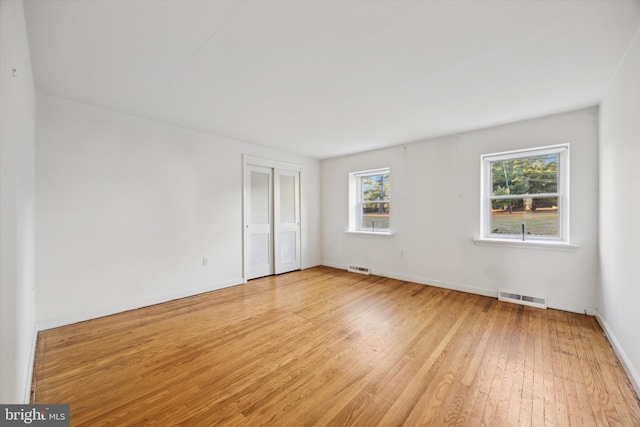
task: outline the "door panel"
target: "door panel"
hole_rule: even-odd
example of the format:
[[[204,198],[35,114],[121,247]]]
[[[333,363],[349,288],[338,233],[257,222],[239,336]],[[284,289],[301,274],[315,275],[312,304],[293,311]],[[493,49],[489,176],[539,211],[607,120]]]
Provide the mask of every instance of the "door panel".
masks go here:
[[[300,254],[300,212],[299,189],[299,172],[274,169],[274,237],[275,273],[278,274],[300,269],[301,267]]]
[[[272,169],[268,168],[250,165],[246,170],[245,184],[247,195],[246,225],[247,237],[246,243],[247,269],[246,280],[273,274],[273,263],[272,216]]]

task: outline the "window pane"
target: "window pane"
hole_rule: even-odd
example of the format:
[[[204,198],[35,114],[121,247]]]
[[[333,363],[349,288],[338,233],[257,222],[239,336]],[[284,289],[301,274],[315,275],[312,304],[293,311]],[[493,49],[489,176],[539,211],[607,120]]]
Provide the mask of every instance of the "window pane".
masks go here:
[[[491,234],[503,234],[522,235],[522,224],[525,223],[525,234],[535,236],[559,236],[558,207],[558,197],[552,198],[532,198],[508,200],[492,200],[491,223],[490,230]]]
[[[361,214],[359,220],[358,229],[370,231],[389,230],[389,225],[390,207],[388,202],[379,202],[377,203],[363,203],[361,207]]]
[[[363,202],[372,201],[387,201],[389,198],[390,183],[389,182],[389,174],[377,174],[375,175],[361,176],[361,199]]]
[[[508,195],[529,194],[556,193],[558,190],[558,170],[559,154],[551,154],[551,155],[528,157],[509,160],[491,162],[492,196]]]

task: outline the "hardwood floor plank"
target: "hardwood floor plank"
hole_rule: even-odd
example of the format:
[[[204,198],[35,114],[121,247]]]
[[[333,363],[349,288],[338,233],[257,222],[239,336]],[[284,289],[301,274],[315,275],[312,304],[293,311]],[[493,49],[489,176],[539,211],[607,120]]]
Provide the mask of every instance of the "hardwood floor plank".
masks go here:
[[[375,425],[380,421],[391,408],[394,400],[387,400],[384,396],[400,394],[406,387],[405,378],[411,378],[424,359],[428,357],[436,343],[437,335],[430,333],[438,323],[438,315],[443,307],[447,307],[448,301],[442,301],[448,293],[435,291],[429,287],[429,291],[419,294],[425,300],[417,299],[415,308],[417,313],[423,312],[424,316],[410,317],[401,316],[392,341],[383,349],[379,349],[381,361],[369,375],[367,387],[363,388],[354,398],[357,402],[365,399],[368,394],[372,394],[375,398],[379,398],[375,411],[365,414],[367,419]],[[349,408],[345,407],[336,417],[335,421],[339,422]],[[369,411],[373,408],[363,408]]]
[[[497,354],[494,353],[494,368],[490,371],[493,376],[490,388],[487,392],[489,397],[482,417],[483,424],[488,425],[496,425],[500,424],[504,415],[508,401],[509,396],[504,394],[503,390],[510,388],[510,382],[511,376],[505,374],[509,354],[514,338],[515,329],[512,323],[516,320],[513,311],[519,307],[509,306],[509,311],[505,313],[504,321],[503,340],[496,349]]]
[[[609,425],[601,404],[593,401],[597,399],[598,393],[591,370],[588,362],[587,351],[584,344],[585,334],[585,321],[575,316],[569,316],[570,327],[572,331],[576,331],[576,335],[574,341],[582,380],[581,385],[584,389],[593,417],[593,425],[605,426]]]
[[[572,330],[573,325],[570,321],[571,318],[578,319],[578,316],[573,316],[568,313],[563,313],[561,327],[563,342],[563,347],[566,348],[566,357],[567,369],[569,369],[571,380],[575,389],[579,413],[582,418],[582,425],[597,425],[593,409],[589,395],[589,390],[586,384],[589,380],[584,378],[581,366],[582,357],[577,345],[576,340],[580,340]]]
[[[416,402],[406,421],[409,425],[427,425],[437,413],[431,409],[441,405],[453,383],[454,379],[453,367],[444,363],[445,359],[459,367],[453,339],[461,325],[472,308],[465,301],[458,311],[451,312],[451,318],[453,322],[429,357],[416,373],[416,377],[420,379],[407,387],[396,402],[401,405],[404,400],[410,400]],[[382,423],[384,424],[384,417]]]
[[[628,378],[623,374],[615,372],[621,370],[617,359],[613,358],[600,359],[599,355],[603,353],[613,352],[608,342],[604,339],[604,335],[598,325],[594,325],[588,340],[583,339],[583,343],[588,350],[587,357],[596,389],[599,391],[597,397],[605,413],[606,418],[609,425],[640,425],[640,422],[634,422],[633,419],[636,411],[634,406],[628,415],[628,408],[624,408],[630,400],[624,397],[628,394],[621,390],[619,385],[628,383]]]
[[[556,405],[555,395],[556,385],[556,380],[553,365],[553,356],[554,350],[551,331],[549,317],[547,312],[541,316],[541,338],[543,369],[542,378],[544,390],[544,415],[545,425],[558,425],[558,415],[559,409]]]
[[[629,382],[595,319],[581,315],[514,305],[490,298],[375,276],[365,276],[325,267],[253,280],[246,284],[38,333],[32,390],[33,403],[69,403],[72,426],[118,425],[247,426],[264,425],[331,426],[506,425],[640,425],[640,407]]]
[[[532,309],[529,312],[528,352],[530,352],[529,356],[532,360],[528,359],[526,364],[525,375],[531,378],[532,396],[531,421],[531,426],[537,426],[544,425],[545,417],[545,410],[544,397],[545,393],[544,384],[544,351],[542,343],[542,316],[545,311]]]

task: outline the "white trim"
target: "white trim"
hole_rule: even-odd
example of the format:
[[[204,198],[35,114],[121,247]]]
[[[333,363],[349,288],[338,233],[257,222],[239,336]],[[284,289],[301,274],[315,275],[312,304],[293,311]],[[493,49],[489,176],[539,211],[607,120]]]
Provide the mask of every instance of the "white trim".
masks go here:
[[[534,194],[519,194],[511,195],[489,196],[489,200],[514,200],[526,198],[548,198],[561,197],[561,193],[538,193]]]
[[[371,274],[419,284],[457,291],[495,298],[497,299],[498,295],[498,291],[492,289],[475,287],[462,284],[455,283],[432,279],[423,278],[423,277],[391,272],[380,270],[372,269]]]
[[[489,297],[498,299],[498,289],[483,288],[469,285],[448,282],[400,273],[379,270],[372,267],[369,274],[425,285]],[[547,308],[582,314],[595,315],[595,307],[588,306],[586,307],[567,302],[552,300],[547,298]],[[348,265],[324,261],[320,265],[335,268],[347,271]]]
[[[127,311],[154,305],[175,300],[200,294],[225,288],[242,284],[245,282],[241,277],[233,280],[226,281],[188,290],[178,292],[174,292],[156,297],[147,298],[133,302],[120,304],[108,307],[94,309],[66,316],[50,319],[41,320],[37,322],[37,330],[41,331],[106,316],[121,313]]]
[[[486,288],[481,288],[430,279],[423,278],[423,277],[404,274],[370,268],[370,274],[374,275],[391,278],[408,282],[431,286],[458,291],[485,296],[490,297],[497,298],[499,291]],[[332,267],[343,270],[348,270],[348,265],[323,261],[322,266]]]
[[[354,172],[353,175],[357,177],[368,176],[379,175],[386,172],[390,174],[390,167],[382,167],[384,168],[380,168],[369,170]]]
[[[346,234],[358,235],[373,236],[390,237],[394,235],[391,231],[387,232],[376,232],[366,231],[346,230],[345,233]]]
[[[591,306],[585,306],[576,304],[570,301],[561,301],[555,300],[551,298],[547,298],[547,308],[579,314],[590,316],[595,316],[595,307]]]
[[[338,269],[343,270],[348,270],[348,265],[346,264],[336,263],[325,261],[324,261],[319,265],[322,266],[329,267]]]
[[[524,241],[516,239],[478,238],[472,238],[475,245],[482,246],[505,247],[510,247],[530,249],[540,249],[564,251],[576,251],[579,247],[579,245],[565,242],[558,240],[559,241],[547,240],[526,240]]]
[[[31,404],[31,396],[33,380],[34,367],[36,350],[38,333],[39,331],[37,322],[34,322],[33,327],[32,340],[32,344],[30,350],[29,362],[27,376],[27,383],[25,386],[23,401],[24,404]]]
[[[300,172],[302,167],[296,164],[279,161],[268,159],[247,155],[243,155],[243,164],[246,165],[250,164],[253,165],[267,167],[275,169],[281,169],[290,171],[295,172]]]
[[[596,308],[595,313],[595,317],[602,328],[615,353],[628,376],[629,380],[635,391],[637,396],[640,396],[640,375],[634,368],[631,362],[608,324],[602,316],[600,312]]]
[[[488,160],[490,157],[492,161],[496,161],[510,159],[516,157],[528,157],[526,156],[519,156],[517,155],[533,152],[542,156],[549,154],[554,154],[560,152],[564,149],[568,150],[570,145],[566,143],[564,144],[559,144],[546,146],[526,148],[522,149],[512,150],[500,152],[481,155],[481,160]]]

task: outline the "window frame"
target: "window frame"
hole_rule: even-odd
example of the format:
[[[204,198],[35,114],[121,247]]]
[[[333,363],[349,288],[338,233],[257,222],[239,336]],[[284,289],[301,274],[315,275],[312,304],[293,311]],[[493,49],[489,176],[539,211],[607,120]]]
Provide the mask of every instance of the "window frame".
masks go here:
[[[480,232],[481,240],[487,240],[507,242],[517,242],[521,244],[534,243],[569,244],[569,199],[569,183],[570,177],[569,164],[570,144],[563,144],[523,149],[481,155],[481,217]],[[522,234],[500,234],[491,232],[492,200],[511,199],[524,199],[523,194],[496,196],[492,196],[492,182],[491,163],[498,161],[511,160],[558,154],[558,165],[557,188],[556,192],[535,194],[535,198],[558,197],[558,236],[532,235],[525,235],[524,240]]]
[[[349,173],[349,225],[348,232],[352,233],[390,235],[391,233],[391,167],[382,168],[360,171]],[[359,224],[362,224],[362,205],[368,203],[387,203],[389,206],[389,227],[382,229],[359,227]],[[363,200],[362,181],[363,178],[383,174],[389,175],[389,188],[387,199],[372,202]]]

